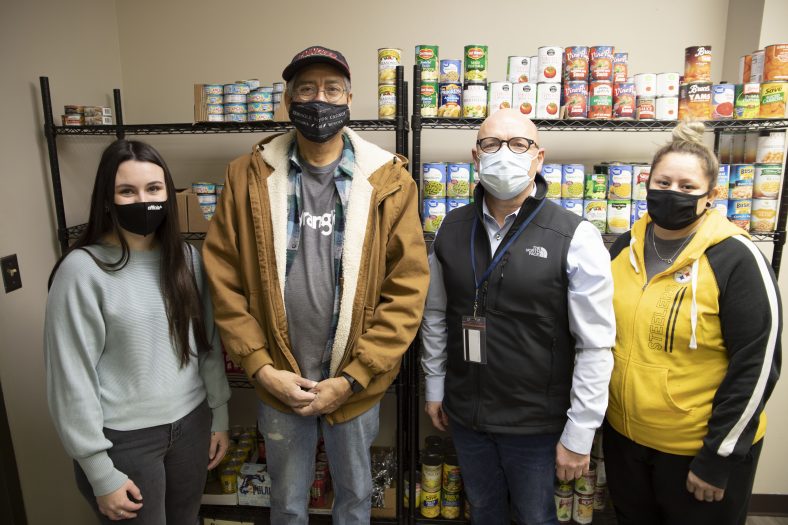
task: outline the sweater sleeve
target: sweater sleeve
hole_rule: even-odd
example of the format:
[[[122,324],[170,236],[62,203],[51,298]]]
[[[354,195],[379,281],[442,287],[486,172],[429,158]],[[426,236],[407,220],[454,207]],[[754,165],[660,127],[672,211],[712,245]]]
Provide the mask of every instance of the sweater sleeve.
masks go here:
[[[731,463],[741,460],[749,451],[754,441],[761,414],[779,376],[781,357],[780,343],[782,314],[780,297],[775,277],[765,258],[751,241],[741,236],[736,236],[713,248],[707,253],[720,289],[720,323],[729,358],[728,369],[714,397],[711,416],[708,423],[708,431],[700,451],[691,463],[690,469],[704,481],[722,489],[726,486]]]
[[[205,278],[205,274],[201,258],[197,250],[192,250],[195,272],[195,276],[201,296],[206,333],[210,342],[209,351],[200,353],[199,358],[199,373],[204,383],[207,394],[207,401],[212,413],[212,421],[211,432],[229,431],[228,403],[231,393],[226,376],[220,336],[214,322],[211,298]]]
[[[88,254],[76,250],[65,259],[56,273],[47,301],[44,332],[44,344],[48,402],[53,421],[67,454],[77,461],[84,471],[96,496],[108,494],[120,488],[128,477],[116,468],[106,452],[113,444],[104,436],[100,386],[96,366],[104,350],[105,328],[101,304],[100,286],[85,268],[95,264]]]

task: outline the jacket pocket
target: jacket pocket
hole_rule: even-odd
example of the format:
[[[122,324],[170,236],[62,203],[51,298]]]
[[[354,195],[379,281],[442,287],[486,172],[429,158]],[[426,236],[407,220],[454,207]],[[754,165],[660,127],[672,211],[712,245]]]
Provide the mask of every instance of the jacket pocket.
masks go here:
[[[657,428],[662,428],[678,417],[683,417],[692,413],[693,409],[680,406],[675,402],[671,392],[670,373],[668,368],[644,364],[631,361],[627,373],[624,397],[628,416],[633,420],[645,425]]]

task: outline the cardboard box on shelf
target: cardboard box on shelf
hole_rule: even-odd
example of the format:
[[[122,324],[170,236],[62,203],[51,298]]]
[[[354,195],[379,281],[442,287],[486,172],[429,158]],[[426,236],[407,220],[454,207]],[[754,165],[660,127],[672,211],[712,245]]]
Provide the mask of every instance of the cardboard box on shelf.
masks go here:
[[[237,493],[227,494],[223,493],[220,481],[216,480],[207,482],[200,502],[205,505],[215,505],[238,506],[238,497]]]
[[[208,122],[207,109],[207,100],[204,88],[205,84],[194,84],[194,122]]]
[[[396,510],[395,506],[397,501],[396,494],[396,488],[391,487],[384,490],[384,507],[372,507],[372,518],[394,518],[396,515]]]
[[[179,224],[182,232],[202,233],[207,232],[209,221],[205,217],[200,206],[197,196],[191,189],[178,190],[176,195],[179,215]]]
[[[270,496],[271,482],[270,477],[267,472],[265,464],[248,463],[244,463],[238,476],[238,501],[239,505],[270,507]]]

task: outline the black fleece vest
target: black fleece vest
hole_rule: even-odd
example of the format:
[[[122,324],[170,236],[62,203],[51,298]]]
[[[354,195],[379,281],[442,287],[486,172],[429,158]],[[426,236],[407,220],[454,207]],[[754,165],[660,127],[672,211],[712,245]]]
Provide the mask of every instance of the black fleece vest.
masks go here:
[[[570,242],[582,219],[550,201],[546,202],[492,273],[480,303],[479,314],[486,318],[486,340],[487,362],[484,366],[464,362],[461,321],[463,315],[472,315],[475,289],[470,250],[470,239],[474,221],[477,221],[474,257],[479,280],[493,259],[487,234],[482,222],[483,188],[478,185],[474,204],[457,209],[447,215],[435,240],[434,249],[442,267],[447,298],[448,356],[443,407],[449,416],[461,424],[478,431],[518,434],[559,433],[564,427],[569,404],[574,358],[574,340],[570,334],[568,321],[566,260]],[[503,248],[522,222],[536,209],[546,192],[546,185],[542,176],[536,176],[537,192],[535,197],[527,199],[499,249]]]

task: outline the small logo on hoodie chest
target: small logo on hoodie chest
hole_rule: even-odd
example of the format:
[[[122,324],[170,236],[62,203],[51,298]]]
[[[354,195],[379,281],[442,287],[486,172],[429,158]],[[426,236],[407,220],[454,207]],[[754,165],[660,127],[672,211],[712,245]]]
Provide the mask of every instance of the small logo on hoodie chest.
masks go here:
[[[528,255],[545,259],[548,258],[548,252],[544,247],[535,245],[525,250]]]
[[[691,266],[686,266],[675,272],[673,277],[675,282],[679,284],[688,284],[691,280]]]

